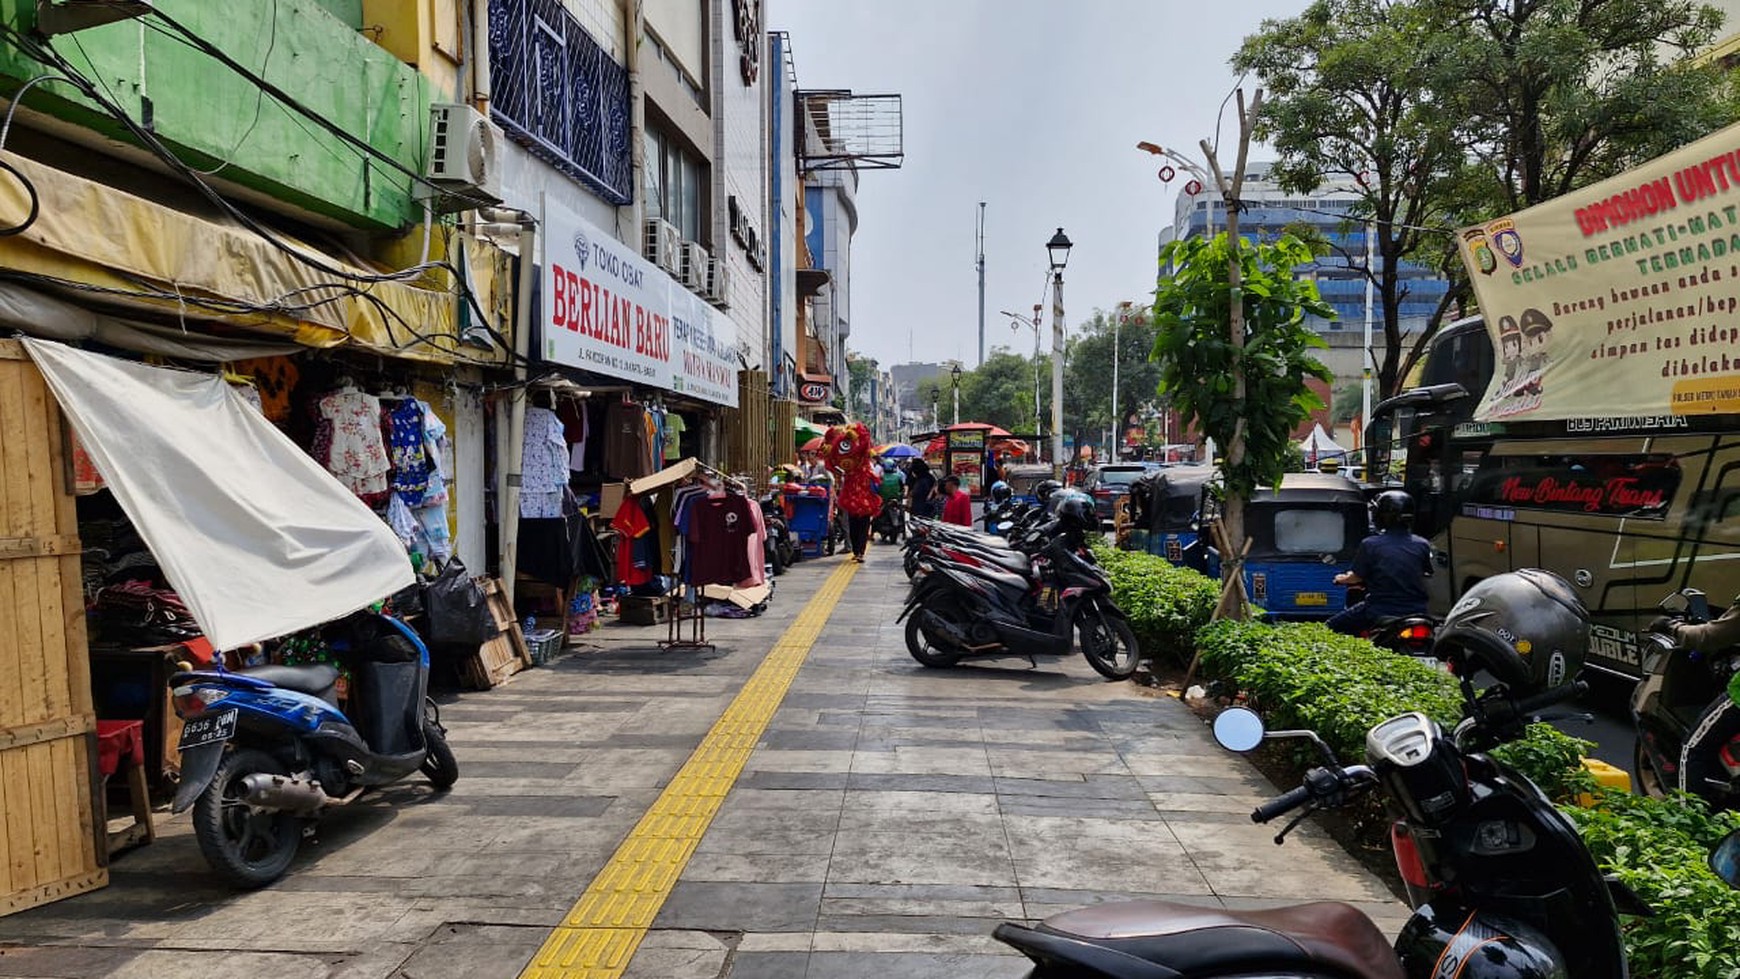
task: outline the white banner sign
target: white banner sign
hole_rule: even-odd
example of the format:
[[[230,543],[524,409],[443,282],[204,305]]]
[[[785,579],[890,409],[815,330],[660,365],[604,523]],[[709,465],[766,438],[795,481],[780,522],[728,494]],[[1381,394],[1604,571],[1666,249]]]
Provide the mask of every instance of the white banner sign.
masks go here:
[[[688,396],[732,407],[738,407],[737,362],[735,348],[735,325],[728,317],[715,316],[713,307],[704,300],[673,284],[672,292],[673,348],[672,361],[673,389]]]
[[[543,354],[546,360],[732,407],[738,405],[735,325],[723,317],[714,320],[712,307],[639,255],[636,249],[559,205],[545,203],[542,309]]]

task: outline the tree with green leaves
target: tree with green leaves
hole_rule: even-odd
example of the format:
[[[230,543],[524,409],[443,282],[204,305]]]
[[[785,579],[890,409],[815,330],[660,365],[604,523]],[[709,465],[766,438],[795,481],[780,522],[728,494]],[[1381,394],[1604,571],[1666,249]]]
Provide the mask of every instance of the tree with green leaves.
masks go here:
[[[1271,96],[1258,128],[1280,154],[1276,176],[1290,191],[1309,192],[1328,182],[1355,189],[1362,199],[1353,219],[1372,221],[1377,264],[1370,270],[1387,343],[1376,372],[1380,396],[1390,396],[1448,315],[1467,301],[1468,285],[1449,232],[1455,227],[1521,209],[1622,171],[1737,119],[1734,90],[1723,71],[1679,57],[1708,45],[1721,22],[1720,12],[1697,0],[1316,0],[1297,17],[1266,21],[1234,55],[1233,65],[1261,77]],[[1407,294],[1400,270],[1410,260],[1448,273],[1452,286],[1404,356],[1399,309]]]
[[[1437,61],[1436,101],[1453,119],[1471,158],[1463,176],[1468,192],[1483,193],[1494,216],[1540,203],[1626,170],[1705,135],[1736,120],[1735,91],[1726,70],[1687,57],[1712,43],[1723,23],[1721,10],[1698,0],[1414,0],[1427,14],[1420,31],[1449,38],[1451,59]]]
[[[1121,433],[1120,419],[1113,415],[1114,339],[1118,396],[1118,414],[1124,416],[1151,400],[1160,380],[1159,367],[1148,359],[1157,333],[1148,310],[1125,303],[1109,311],[1095,310],[1091,318],[1076,331],[1067,350],[1065,373],[1065,418],[1078,444],[1097,443],[1099,434],[1109,428]]]
[[[1365,254],[1342,256],[1371,280],[1385,344],[1375,373],[1380,398],[1394,394],[1402,371],[1403,330],[1401,307],[1408,294],[1403,275],[1404,261],[1435,262],[1455,244],[1449,229],[1450,196],[1465,156],[1455,123],[1435,96],[1442,74],[1438,67],[1456,42],[1426,30],[1430,15],[1416,0],[1317,0],[1297,17],[1265,21],[1232,58],[1233,67],[1259,76],[1269,97],[1256,132],[1272,143],[1280,157],[1271,175],[1290,192],[1309,193],[1328,184],[1360,195],[1352,219],[1370,221],[1375,265],[1367,266]],[[1464,289],[1449,290],[1425,327],[1433,332]]]
[[[1156,289],[1152,320],[1157,331],[1151,354],[1160,371],[1159,393],[1226,455],[1221,467],[1224,486],[1223,526],[1232,551],[1223,564],[1236,580],[1245,539],[1243,519],[1244,502],[1257,487],[1277,484],[1286,469],[1294,430],[1324,405],[1307,383],[1312,377],[1328,382],[1333,376],[1310,352],[1327,345],[1306,323],[1307,315],[1334,319],[1334,308],[1320,298],[1314,282],[1294,277],[1294,268],[1310,259],[1309,246],[1289,235],[1267,244],[1233,243],[1224,232],[1211,239],[1195,237],[1169,243],[1161,250],[1160,263],[1176,270]],[[1240,285],[1233,287],[1228,272],[1236,258]],[[1242,313],[1242,329],[1234,335],[1234,303]]]

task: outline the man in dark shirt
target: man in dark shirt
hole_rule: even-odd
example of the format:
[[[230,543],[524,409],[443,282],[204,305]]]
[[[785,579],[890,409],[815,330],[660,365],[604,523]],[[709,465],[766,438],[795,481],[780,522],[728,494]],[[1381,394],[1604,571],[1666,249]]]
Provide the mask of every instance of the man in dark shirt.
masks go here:
[[[1380,532],[1366,538],[1356,551],[1351,570],[1335,577],[1335,584],[1345,586],[1363,585],[1367,591],[1365,600],[1349,607],[1328,620],[1327,625],[1335,631],[1351,635],[1358,635],[1372,628],[1379,619],[1427,613],[1428,598],[1425,581],[1432,573],[1430,544],[1412,533],[1413,503],[1409,494],[1394,489],[1379,495],[1376,501],[1376,519]]]

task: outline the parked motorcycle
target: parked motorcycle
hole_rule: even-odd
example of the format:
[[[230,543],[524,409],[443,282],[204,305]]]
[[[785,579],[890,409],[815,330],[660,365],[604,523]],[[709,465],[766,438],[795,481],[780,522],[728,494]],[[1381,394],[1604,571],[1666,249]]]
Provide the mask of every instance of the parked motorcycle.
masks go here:
[[[789,527],[778,490],[770,490],[760,501],[765,529],[764,560],[775,575],[781,574],[798,560],[800,551]]]
[[[924,557],[927,573],[917,576],[899,620],[905,622],[905,639],[910,655],[924,666],[946,668],[968,657],[1014,654],[1029,657],[1070,655],[1079,632],[1082,653],[1095,670],[1110,679],[1124,679],[1133,674],[1140,660],[1138,644],[1123,612],[1112,602],[1110,581],[1084,545],[1084,534],[1096,525],[1091,499],[1080,493],[1081,500],[1064,503],[1051,527],[1049,538],[1032,559],[1013,551],[1015,561],[1028,561],[1026,573],[994,562],[988,549],[974,554],[971,561],[950,558],[944,552]]]
[[[212,867],[236,886],[251,888],[269,884],[285,873],[296,855],[305,825],[329,807],[350,803],[365,791],[421,772],[438,790],[450,787],[458,778],[458,764],[446,741],[437,706],[426,696],[429,652],[416,633],[395,617],[360,612],[325,628],[330,647],[342,657],[351,674],[348,714],[338,709],[339,670],[329,665],[251,667],[246,669],[181,672],[170,677],[174,708],[185,722],[180,742],[182,772],[171,810],[178,813],[193,807],[193,825],[200,850]]]
[[[1726,745],[1705,747],[1716,752],[1716,766],[1710,770],[1728,777],[1686,778],[1687,742],[1708,708],[1718,701],[1730,698],[1729,683],[1740,670],[1740,648],[1717,650],[1693,650],[1680,648],[1672,637],[1655,631],[1643,635],[1645,677],[1633,691],[1631,706],[1637,733],[1634,751],[1634,773],[1640,793],[1657,796],[1676,790],[1692,792],[1719,809],[1740,809],[1740,735]],[[1705,623],[1712,617],[1706,594],[1691,588],[1669,595],[1659,606],[1668,617],[1692,623]]]
[[[884,543],[892,544],[905,538],[907,531],[907,520],[904,506],[900,500],[884,500],[880,511],[873,521],[871,531],[880,537]]]
[[[1193,979],[1212,976],[1312,979],[1516,979],[1520,978],[1623,979],[1628,975],[1618,913],[1647,914],[1647,908],[1624,884],[1603,875],[1572,825],[1529,780],[1483,753],[1522,736],[1529,721],[1581,692],[1580,652],[1543,654],[1524,667],[1537,682],[1520,684],[1492,645],[1444,645],[1439,646],[1461,680],[1464,720],[1450,733],[1419,712],[1379,722],[1366,736],[1366,764],[1344,766],[1314,731],[1265,732],[1260,717],[1243,708],[1229,708],[1215,720],[1215,737],[1230,750],[1249,751],[1266,739],[1301,738],[1314,744],[1324,763],[1308,771],[1302,785],[1255,809],[1251,819],[1262,824],[1299,811],[1275,837],[1277,844],[1313,810],[1346,806],[1357,794],[1378,789],[1393,820],[1391,844],[1415,912],[1391,946],[1376,925],[1350,905],[1327,901],[1261,911],[1220,910],[1158,901],[1110,903],[1057,915],[1033,927],[1002,923],[994,935],[1037,963],[1029,979],[1095,976],[1104,979]],[[1730,884],[1740,887],[1739,832],[1716,847],[1711,863]],[[1489,673],[1498,681],[1477,695],[1473,677]],[[1475,603],[1468,618],[1492,615],[1492,606]],[[1586,613],[1580,638],[1587,640]]]

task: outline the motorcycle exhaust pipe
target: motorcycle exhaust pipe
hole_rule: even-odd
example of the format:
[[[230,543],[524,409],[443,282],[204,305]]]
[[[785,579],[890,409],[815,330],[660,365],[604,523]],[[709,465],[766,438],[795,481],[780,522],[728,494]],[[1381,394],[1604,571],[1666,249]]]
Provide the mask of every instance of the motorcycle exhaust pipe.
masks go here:
[[[242,801],[251,806],[291,812],[303,816],[312,815],[335,802],[322,789],[317,781],[300,777],[262,773],[253,773],[242,778]]]

